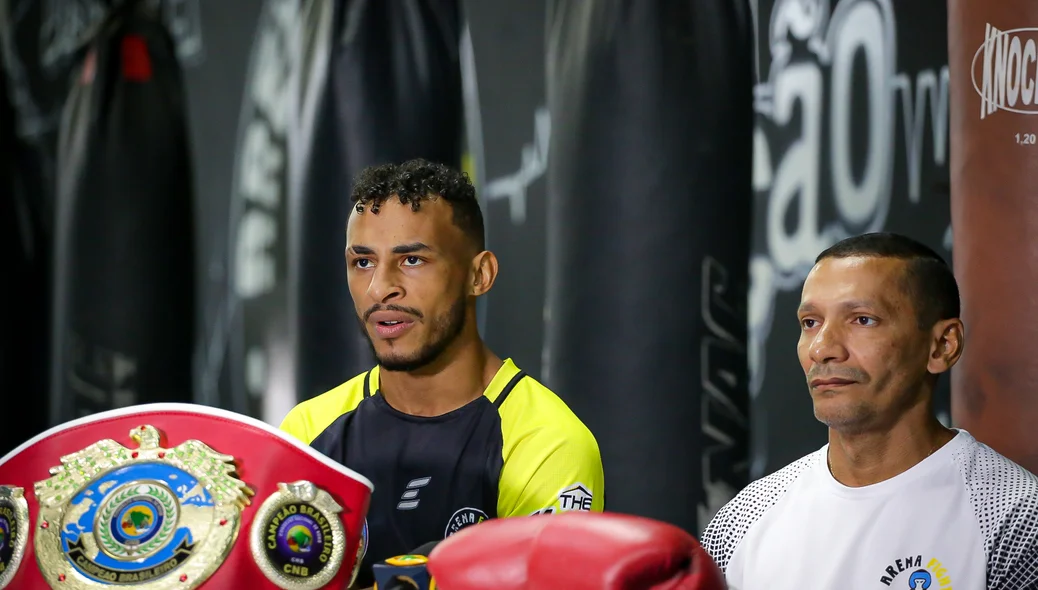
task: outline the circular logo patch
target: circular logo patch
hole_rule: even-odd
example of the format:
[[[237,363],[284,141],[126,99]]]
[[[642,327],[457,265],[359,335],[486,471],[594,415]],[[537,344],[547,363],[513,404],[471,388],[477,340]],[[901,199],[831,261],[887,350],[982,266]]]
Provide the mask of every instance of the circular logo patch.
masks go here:
[[[351,576],[349,587],[353,587],[357,579],[363,561],[366,555],[369,541],[368,540],[368,523],[366,517],[363,522],[362,529],[355,562]]]
[[[265,547],[267,557],[274,566],[285,575],[294,578],[308,579],[318,575],[328,563],[334,548],[334,541],[331,537],[331,527],[329,522],[316,508],[305,502],[293,502],[284,505],[269,521],[267,543]]]
[[[0,574],[4,573],[11,564],[14,550],[14,542],[17,535],[17,522],[13,505],[8,500],[0,500]]]
[[[0,502],[0,568],[3,568],[9,562],[12,551],[12,547],[10,540],[12,536],[13,510]]]
[[[365,518],[363,522],[362,530],[357,559],[359,563],[366,555],[369,542],[369,532],[367,519]]]
[[[149,557],[163,548],[169,543],[175,530],[179,515],[179,506],[175,494],[163,484],[155,482],[141,483],[132,482],[114,490],[105,500],[98,512],[98,525],[95,531],[96,540],[100,549],[112,558],[125,561]]]
[[[446,528],[444,538],[448,537],[466,527],[480,523],[489,518],[487,514],[481,510],[475,508],[467,507],[456,511],[449,521]]]
[[[62,550],[69,563],[80,573],[92,580],[106,584],[123,584],[144,582],[167,576],[183,565],[209,531],[214,513],[213,496],[190,474],[166,463],[140,463],[121,468],[102,476],[87,486],[72,498],[61,522],[60,537]]]
[[[28,508],[21,489],[7,486],[0,486],[0,589],[5,588],[17,571],[23,556],[28,533]]]
[[[250,549],[254,559],[266,577],[280,588],[291,590],[313,590],[324,587],[336,576],[343,561],[347,543],[345,530],[340,514],[343,510],[327,492],[308,481],[299,481],[291,483],[279,483],[277,492],[270,495],[259,508],[252,525],[250,535]]]

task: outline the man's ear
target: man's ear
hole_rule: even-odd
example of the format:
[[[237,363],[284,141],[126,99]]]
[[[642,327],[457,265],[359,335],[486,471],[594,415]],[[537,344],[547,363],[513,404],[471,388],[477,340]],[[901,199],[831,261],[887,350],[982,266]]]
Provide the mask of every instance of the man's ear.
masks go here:
[[[479,297],[490,291],[495,281],[498,274],[498,262],[496,257],[491,251],[482,251],[473,258],[471,263],[470,274],[469,292],[471,296]]]
[[[939,374],[950,370],[958,361],[962,354],[964,346],[964,326],[960,319],[955,318],[938,321],[931,330],[931,348],[927,368],[930,373]]]

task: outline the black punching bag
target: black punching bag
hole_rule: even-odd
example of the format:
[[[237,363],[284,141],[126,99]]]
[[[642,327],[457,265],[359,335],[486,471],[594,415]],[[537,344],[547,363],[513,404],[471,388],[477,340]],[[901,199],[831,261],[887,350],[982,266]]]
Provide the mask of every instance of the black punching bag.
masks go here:
[[[110,12],[85,48],[63,112],[59,137],[52,393],[51,421],[62,421],[115,407],[159,401],[191,401],[193,335],[195,324],[195,251],[192,182],[181,72],[173,43],[150,2],[129,1]]]
[[[547,380],[596,434],[603,457],[607,488],[606,509],[657,518],[698,533],[717,509],[748,482],[747,300],[751,222],[752,56],[753,44],[749,4],[738,0],[553,0],[548,8],[548,104],[553,120],[548,176]]]
[[[39,211],[39,202],[33,203],[28,189],[30,172],[23,168],[26,147],[19,144],[15,131],[15,116],[9,97],[8,76],[0,70],[0,149],[5,155],[0,161],[0,249],[4,263],[4,285],[0,289],[0,385],[4,407],[13,411],[15,404],[24,409],[13,420],[9,415],[0,427],[0,457],[46,428],[47,420],[46,371],[48,310],[48,249]]]
[[[320,394],[371,367],[374,361],[360,331],[347,283],[344,256],[344,233],[350,210],[349,195],[353,179],[363,167],[421,157],[455,167],[461,166],[464,133],[462,88],[459,55],[461,11],[457,0],[414,0],[390,3],[383,0],[340,0],[336,6],[331,52],[326,72],[318,57],[308,56],[310,76],[328,76],[325,82],[311,78],[305,85],[307,95],[296,115],[301,124],[300,142],[290,142],[291,162],[306,166],[292,182],[292,206],[299,238],[292,240],[290,255],[290,289],[299,290],[290,299],[291,328],[296,330],[297,392],[301,400]],[[303,149],[308,157],[297,157]]]

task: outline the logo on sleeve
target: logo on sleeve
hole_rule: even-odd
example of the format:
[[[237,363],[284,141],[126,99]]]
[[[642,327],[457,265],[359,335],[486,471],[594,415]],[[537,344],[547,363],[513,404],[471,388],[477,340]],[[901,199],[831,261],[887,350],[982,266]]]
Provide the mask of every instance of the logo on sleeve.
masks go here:
[[[925,561],[921,554],[900,559],[896,559],[885,568],[880,578],[880,582],[888,587],[912,590],[928,590],[936,583],[936,588],[952,588],[952,583],[947,570],[940,561],[934,558]]]
[[[577,483],[562,490],[558,493],[558,498],[560,511],[564,512],[569,511],[591,511],[593,494],[581,483]]]
[[[485,512],[476,508],[466,507],[458,510],[453,514],[449,521],[445,530],[444,539],[456,533],[466,527],[480,523],[489,518]]]

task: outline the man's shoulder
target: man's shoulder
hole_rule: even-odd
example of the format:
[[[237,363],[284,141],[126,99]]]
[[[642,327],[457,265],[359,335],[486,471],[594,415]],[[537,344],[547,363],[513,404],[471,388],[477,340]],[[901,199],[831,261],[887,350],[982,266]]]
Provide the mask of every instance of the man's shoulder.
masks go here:
[[[354,408],[364,396],[364,388],[369,385],[369,375],[373,375],[375,370],[370,370],[359,374],[339,385],[323,393],[317,395],[296,405],[292,410],[309,413],[323,413],[329,410],[337,411],[341,413]]]
[[[826,447],[811,453],[791,463],[771,474],[751,482],[726,503],[711,520],[699,541],[724,571],[735,550],[752,526],[758,522],[770,509],[776,505],[802,475],[821,460]]]
[[[988,561],[989,587],[1010,588],[1027,588],[1038,587],[1038,476],[967,433],[962,432],[966,442],[957,449],[954,458],[968,492],[978,525],[984,538]]]
[[[754,515],[753,520],[758,518],[778,501],[800,477],[804,473],[819,461],[825,450],[818,450],[798,459],[771,474],[753,481],[745,487],[718,513],[718,518],[724,513],[724,518],[732,518],[739,514],[741,519],[748,515]]]
[[[965,440],[953,454],[955,463],[977,509],[985,512],[985,521],[989,517],[1003,514],[1023,512],[1038,513],[1038,476],[1028,470],[986,444],[975,439],[965,430],[959,435]]]
[[[599,445],[591,431],[558,395],[532,376],[524,375],[515,381],[506,399],[498,405],[501,428],[503,465],[500,480],[499,515],[525,515],[577,509],[599,511],[604,510],[605,488],[602,460]]]
[[[296,404],[289,412],[281,424],[281,429],[308,444],[337,419],[344,414],[354,409],[364,398],[365,387],[369,387],[369,378],[375,378],[375,369],[360,374],[328,391]]]
[[[506,435],[527,435],[531,433],[556,438],[574,439],[595,445],[597,450],[597,443],[591,431],[562,398],[545,385],[530,375],[526,375],[517,382],[505,401],[499,407],[503,429],[507,431]]]
[[[517,381],[505,401],[498,406],[501,428],[504,461],[509,466],[507,474],[527,479],[540,470],[536,467],[556,461],[586,478],[601,480],[602,464],[600,447],[593,433],[560,396],[532,376],[526,375]],[[587,485],[597,485],[588,480]]]

